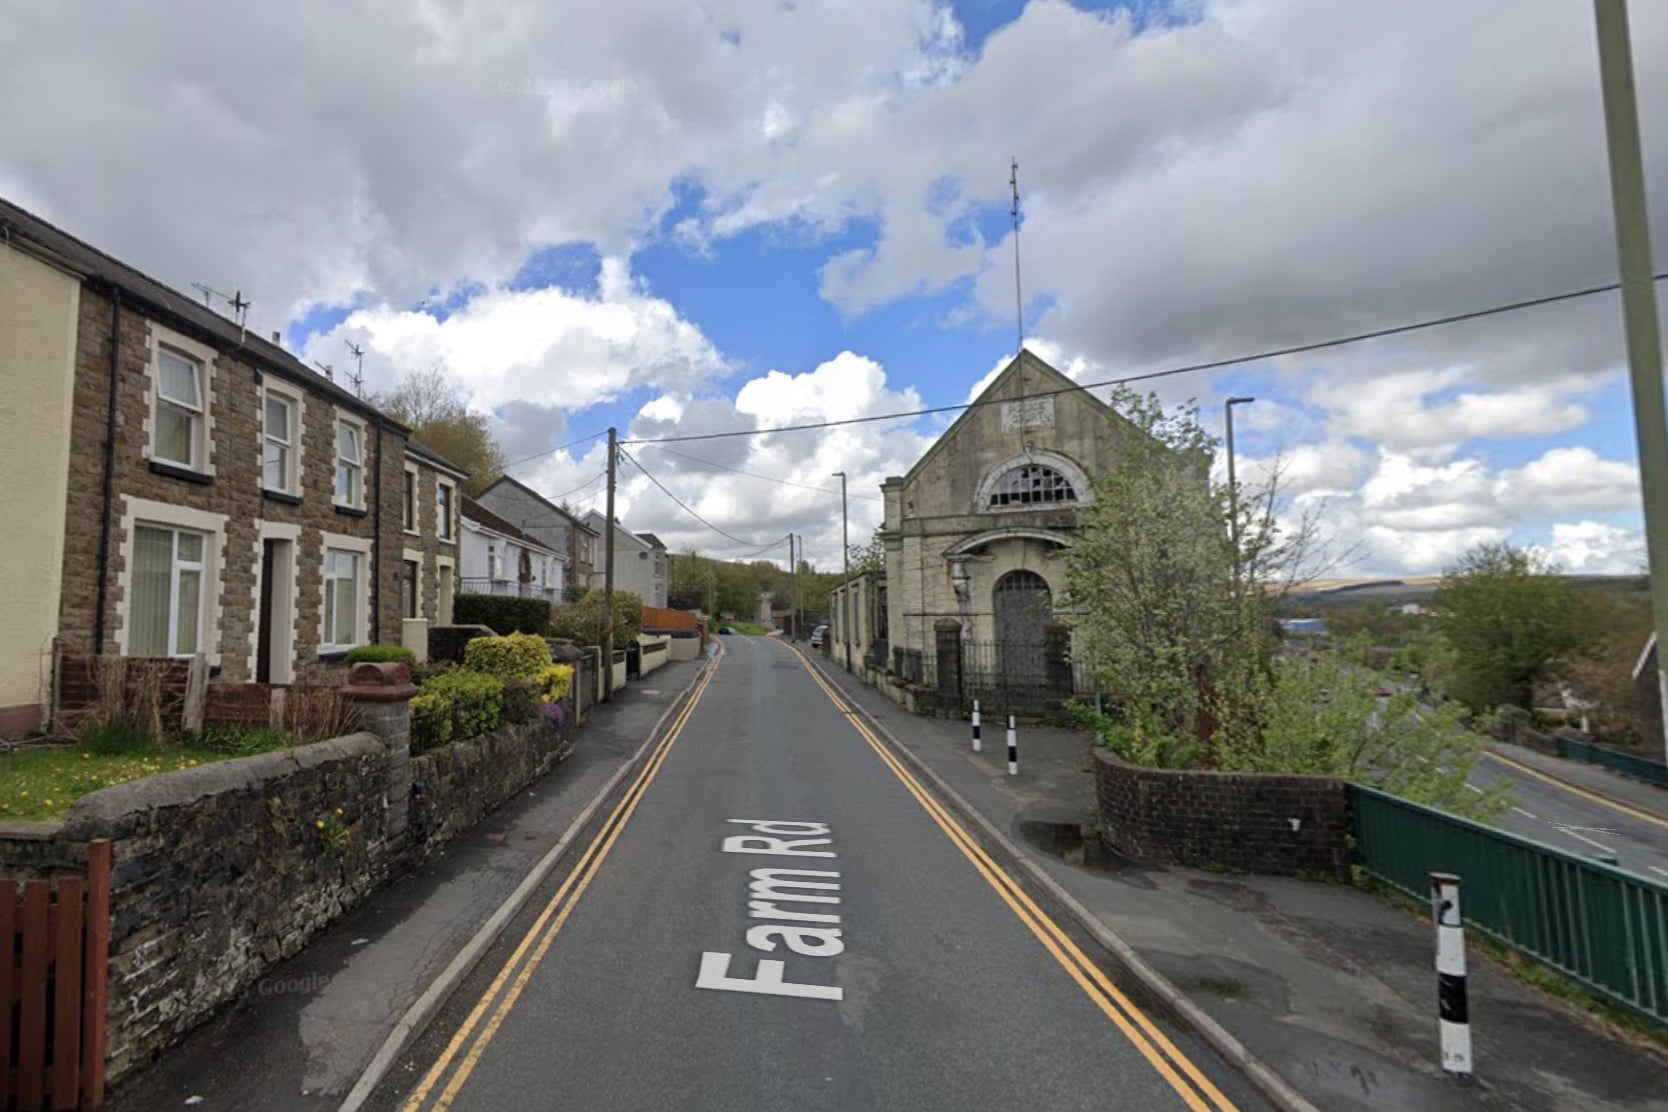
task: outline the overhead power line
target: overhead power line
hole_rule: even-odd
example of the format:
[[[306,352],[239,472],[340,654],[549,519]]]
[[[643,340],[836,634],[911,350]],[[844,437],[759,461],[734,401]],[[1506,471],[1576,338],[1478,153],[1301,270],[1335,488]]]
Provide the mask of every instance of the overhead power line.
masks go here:
[[[600,439],[608,434],[604,431],[574,440],[564,444],[515,460],[507,462],[502,466],[506,472],[511,468],[583,444]]]
[[[1196,363],[1156,371],[1028,394],[1027,397],[1039,398],[1213,370],[1368,341],[1569,301],[1618,290],[1621,283],[1614,282],[1416,322],[1229,358]],[[771,428],[629,440],[621,444],[652,445],[770,435],[789,432],[808,431],[885,421],[896,421],[967,410],[996,403],[996,399],[854,418]],[[1668,278],[1668,271],[1652,275],[1656,282]]]
[[[714,525],[702,517],[675,495],[629,453],[621,449],[621,455],[627,459],[658,488],[678,505],[687,513],[709,529],[745,547],[759,547],[758,542],[740,538]]]
[[[644,442],[665,454],[672,455],[707,466],[745,476],[835,496],[838,491],[732,467],[683,453],[654,442]],[[882,501],[879,497],[853,494],[849,497],[873,501]]]

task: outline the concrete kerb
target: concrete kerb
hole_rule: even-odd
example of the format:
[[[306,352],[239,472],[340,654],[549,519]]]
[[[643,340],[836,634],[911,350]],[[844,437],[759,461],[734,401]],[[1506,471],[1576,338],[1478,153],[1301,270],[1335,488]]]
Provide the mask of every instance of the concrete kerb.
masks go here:
[[[696,671],[682,692],[670,702],[632,756],[604,784],[556,842],[440,974],[402,1016],[369,1063],[339,1108],[339,1112],[358,1112],[411,1043],[423,1034],[430,1022],[467,977],[563,857],[605,801],[661,737],[667,722],[685,703],[699,679],[716,664],[719,654],[715,653]]]
[[[1060,906],[1151,994],[1225,1059],[1239,1069],[1258,1092],[1283,1112],[1321,1112],[1317,1108],[1148,963],[1045,871],[1031,861],[1005,833],[974,808],[929,766],[853,699],[852,708],[964,819],[974,824],[1003,855]],[[820,668],[821,664],[802,652],[808,662]]]

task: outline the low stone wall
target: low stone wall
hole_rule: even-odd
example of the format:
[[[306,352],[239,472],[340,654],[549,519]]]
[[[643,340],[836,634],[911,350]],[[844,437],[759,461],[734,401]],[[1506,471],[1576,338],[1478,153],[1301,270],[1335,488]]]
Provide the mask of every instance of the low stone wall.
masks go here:
[[[1213,869],[1347,881],[1349,877],[1349,819],[1343,782],[1325,777],[1150,769],[1131,765],[1103,748],[1096,748],[1096,791],[1103,843],[1110,851],[1138,861]]]
[[[0,834],[0,865],[12,876],[84,867],[87,841],[110,838],[116,845],[112,877],[107,1077],[117,1080],[254,983],[273,964],[299,950],[314,933],[341,915],[385,879],[391,865],[381,788],[388,774],[388,749],[372,735],[359,734],[289,750],[204,765],[107,788],[80,798],[60,823],[9,824]],[[316,823],[339,808],[345,833],[334,846]]]
[[[469,828],[547,772],[573,751],[572,722],[560,730],[545,722],[506,726],[469,741],[448,744],[411,760],[411,808],[408,834],[412,851],[424,856]]]
[[[0,823],[0,873],[17,878],[84,872],[88,841],[113,841],[107,1077],[116,1082],[241,993],[401,869],[427,855],[523,790],[571,752],[577,731],[570,699],[561,728],[545,720],[516,725],[406,761],[404,700],[368,705],[365,713],[382,734],[360,733],[278,752],[207,764],[129,782],[85,795],[58,821]],[[240,690],[227,705],[254,697]]]

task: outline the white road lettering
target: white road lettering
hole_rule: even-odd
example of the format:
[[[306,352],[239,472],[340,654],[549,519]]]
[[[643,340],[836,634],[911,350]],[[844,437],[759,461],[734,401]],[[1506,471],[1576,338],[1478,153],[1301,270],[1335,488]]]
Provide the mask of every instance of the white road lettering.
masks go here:
[[[758,963],[757,976],[752,978],[727,976],[732,956],[726,953],[703,952],[696,987],[719,990],[838,1001],[844,998],[842,990],[838,987],[794,983],[784,980],[785,962],[773,959],[761,959]]]
[[[760,925],[748,929],[746,936],[749,945],[764,952],[774,952],[777,944],[770,939],[775,936],[794,953],[806,956],[821,957],[836,956],[844,951],[841,930],[833,928],[801,927],[778,925]]]
[[[744,936],[749,947],[770,954],[785,945],[789,952],[805,957],[828,958],[842,954],[845,948],[839,915],[825,911],[786,910],[782,904],[840,905],[840,872],[823,869],[759,868],[749,872],[748,918],[779,920],[747,927]],[[788,981],[784,960],[760,958],[754,976],[730,976],[733,954],[705,950],[702,955],[695,987],[715,990],[838,1001],[844,998],[841,987]],[[803,847],[832,845],[831,831],[827,823],[776,820],[730,819],[729,823],[750,827],[755,833],[725,837],[720,845],[724,853],[833,858],[833,850],[814,850]],[[833,924],[829,926],[789,925],[807,923]]]
[[[768,820],[728,819],[729,823],[749,826],[757,833],[764,834],[809,836],[828,835],[831,831],[827,823]]]
[[[835,852],[792,848],[801,846],[829,845],[833,840],[826,838],[788,839],[764,836],[737,835],[723,839],[722,850],[729,853],[741,853],[774,856],[794,856],[831,858],[836,856]]]

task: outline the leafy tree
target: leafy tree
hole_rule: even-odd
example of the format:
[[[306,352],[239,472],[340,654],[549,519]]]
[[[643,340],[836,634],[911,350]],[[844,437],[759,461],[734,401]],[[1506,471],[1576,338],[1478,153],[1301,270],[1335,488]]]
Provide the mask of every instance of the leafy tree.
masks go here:
[[[1608,740],[1657,747],[1662,741],[1631,673],[1654,627],[1649,597],[1644,591],[1622,593],[1609,589],[1597,588],[1578,592],[1575,620],[1584,644],[1580,654],[1561,670],[1572,695],[1595,705],[1589,715],[1591,727]]]
[[[1367,784],[1407,799],[1480,820],[1492,821],[1509,805],[1510,795],[1504,781],[1479,793],[1466,787],[1467,778],[1488,739],[1463,727],[1465,707],[1449,701],[1434,709],[1423,706],[1414,692],[1402,691],[1381,699],[1381,677],[1363,664],[1365,644],[1358,642],[1344,649],[1320,652],[1311,661],[1287,655],[1277,659],[1259,699],[1260,728],[1256,742],[1224,748],[1221,767],[1226,771],[1301,773],[1330,776]]]
[[[851,574],[855,576],[866,573],[884,572],[884,547],[881,536],[881,531],[878,527],[868,542],[862,545],[853,545],[849,547],[848,556]]]
[[[1226,490],[1211,484],[1208,469],[1215,442],[1200,425],[1194,404],[1169,415],[1158,398],[1121,390],[1112,403],[1125,416],[1118,424],[1117,465],[1092,479],[1094,498],[1082,512],[1077,540],[1067,557],[1066,596],[1074,622],[1074,650],[1090,661],[1120,710],[1136,750],[1146,753],[1168,752],[1167,763],[1188,763],[1195,743],[1208,734],[1207,703],[1215,692],[1237,692],[1245,687],[1273,650],[1262,620],[1264,601],[1259,592],[1236,589],[1236,571],[1247,571],[1246,553],[1262,553],[1270,544],[1257,530],[1268,527],[1247,517],[1237,565]]]
[[[593,589],[577,602],[558,608],[552,615],[550,625],[552,636],[570,639],[582,646],[602,646],[605,632],[604,615],[605,592]],[[614,596],[613,646],[619,648],[635,639],[641,630],[643,606],[641,596],[628,591],[615,591]]]
[[[418,441],[470,473],[470,478],[463,486],[472,497],[483,491],[502,475],[505,462],[501,451],[492,436],[487,415],[469,410],[466,396],[437,365],[424,371],[408,372],[401,384],[391,392],[373,398],[374,404],[385,413],[409,427]]]
[[[1536,684],[1552,676],[1563,661],[1582,647],[1583,635],[1575,619],[1577,603],[1574,585],[1540,554],[1503,543],[1490,543],[1473,548],[1445,572],[1445,579],[1435,598],[1437,628],[1453,653],[1455,671],[1449,694],[1476,710],[1485,712],[1504,704],[1530,707]]]

